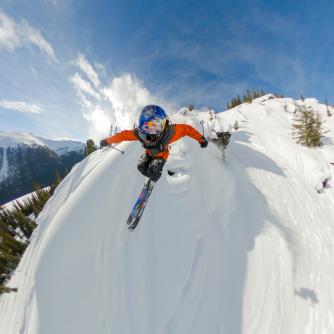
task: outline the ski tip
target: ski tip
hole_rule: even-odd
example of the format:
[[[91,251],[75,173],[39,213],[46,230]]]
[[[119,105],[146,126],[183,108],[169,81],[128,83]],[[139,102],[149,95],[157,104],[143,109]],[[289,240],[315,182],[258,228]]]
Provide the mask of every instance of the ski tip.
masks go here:
[[[133,232],[135,230],[136,226],[128,226],[128,230],[131,232]]]
[[[134,230],[137,226],[139,222],[139,218],[134,219],[129,225],[128,223],[128,227],[129,231],[132,231],[130,232],[134,231]]]

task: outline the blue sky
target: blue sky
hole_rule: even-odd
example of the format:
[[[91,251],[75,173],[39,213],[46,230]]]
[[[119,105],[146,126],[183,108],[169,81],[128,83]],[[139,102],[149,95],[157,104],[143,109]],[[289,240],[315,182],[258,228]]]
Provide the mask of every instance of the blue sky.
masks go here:
[[[332,15],[334,8],[334,1],[279,1],[273,0],[235,1],[170,1],[34,0],[33,6],[31,0],[0,0],[0,130],[14,130],[27,131],[49,137],[65,137],[85,139],[89,136],[97,138],[106,134],[110,123],[125,127],[130,126],[138,110],[147,103],[159,103],[170,112],[191,103],[198,107],[211,106],[220,111],[224,110],[227,101],[249,89],[259,89],[297,98],[301,95],[313,97],[334,103],[333,87],[334,71],[333,61],[334,41]]]

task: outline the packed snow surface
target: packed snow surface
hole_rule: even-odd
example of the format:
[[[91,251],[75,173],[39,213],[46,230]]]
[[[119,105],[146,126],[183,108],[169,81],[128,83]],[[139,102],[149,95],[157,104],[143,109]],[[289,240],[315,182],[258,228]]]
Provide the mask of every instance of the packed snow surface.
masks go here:
[[[174,121],[190,123],[201,131],[200,120],[204,120],[206,134],[221,123],[232,125],[237,121],[240,128],[233,132],[228,148],[226,164],[222,162],[221,153],[212,142],[205,150],[189,137],[174,143],[163,176],[154,189],[141,221],[134,232],[129,232],[124,224],[145,180],[135,169],[142,150],[138,142],[123,143],[118,146],[126,151],[124,156],[111,149],[99,150],[74,167],[58,188],[38,219],[39,226],[9,286],[19,288],[17,293],[6,294],[0,297],[0,333],[13,334],[186,334],[216,334],[334,333],[334,191],[331,185],[334,157],[333,137],[334,119],[326,115],[326,107],[314,100],[296,101],[268,96],[218,115],[218,120],[208,113],[184,112],[175,115]],[[298,104],[310,104],[323,115],[327,132],[321,149],[309,149],[295,143],[291,136],[292,119]],[[166,174],[166,168],[175,171],[173,177]],[[325,178],[329,180],[325,189],[320,188]]]

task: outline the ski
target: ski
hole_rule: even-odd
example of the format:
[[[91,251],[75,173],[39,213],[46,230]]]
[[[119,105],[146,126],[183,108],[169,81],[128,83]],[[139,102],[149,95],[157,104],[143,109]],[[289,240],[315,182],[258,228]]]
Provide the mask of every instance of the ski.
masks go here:
[[[127,221],[128,229],[132,232],[137,226],[143,213],[151,193],[154,187],[155,183],[155,182],[148,178],[147,178],[143,188],[131,212]]]

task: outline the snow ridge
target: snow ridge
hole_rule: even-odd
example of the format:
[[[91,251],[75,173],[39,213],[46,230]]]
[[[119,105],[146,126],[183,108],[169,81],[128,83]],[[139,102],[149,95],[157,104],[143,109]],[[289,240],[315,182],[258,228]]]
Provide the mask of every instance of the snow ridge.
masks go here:
[[[29,133],[23,132],[8,132],[0,131],[0,147],[7,148],[12,146],[23,145],[38,145],[45,146],[44,142],[36,137]]]
[[[39,226],[9,287],[19,287],[18,293],[3,295],[0,299],[0,332],[27,334],[114,333],[135,334],[199,334],[206,333],[233,334],[334,333],[334,227],[334,188],[332,184],[334,145],[334,117],[327,116],[327,107],[314,99],[296,100],[268,95],[215,116],[210,113],[184,110],[172,117],[174,123],[187,123],[201,130],[201,121],[205,120],[204,131],[209,138],[216,135],[210,130],[230,128],[237,121],[240,129],[233,130],[226,163],[222,163],[221,152],[211,142],[206,150],[187,137],[171,145],[171,152],[165,168],[177,171],[172,177],[165,172],[155,187],[140,223],[132,234],[127,230],[125,221],[145,180],[136,170],[136,164],[142,151],[140,144],[133,142],[119,144],[126,153],[122,155],[111,149],[98,150],[76,165],[60,185],[38,219]],[[299,105],[311,106],[322,114],[327,131],[322,148],[310,149],[296,144],[290,133],[295,112]],[[318,194],[317,185],[324,178],[328,178],[328,185]]]
[[[63,140],[59,139],[53,140],[32,135],[34,134],[23,132],[8,132],[0,131],[0,147],[6,149],[10,147],[14,147],[20,145],[26,145],[31,146],[35,145],[46,146],[57,153],[58,155],[62,155],[67,153],[71,151],[78,151],[83,150],[85,144],[79,141],[67,139]]]

